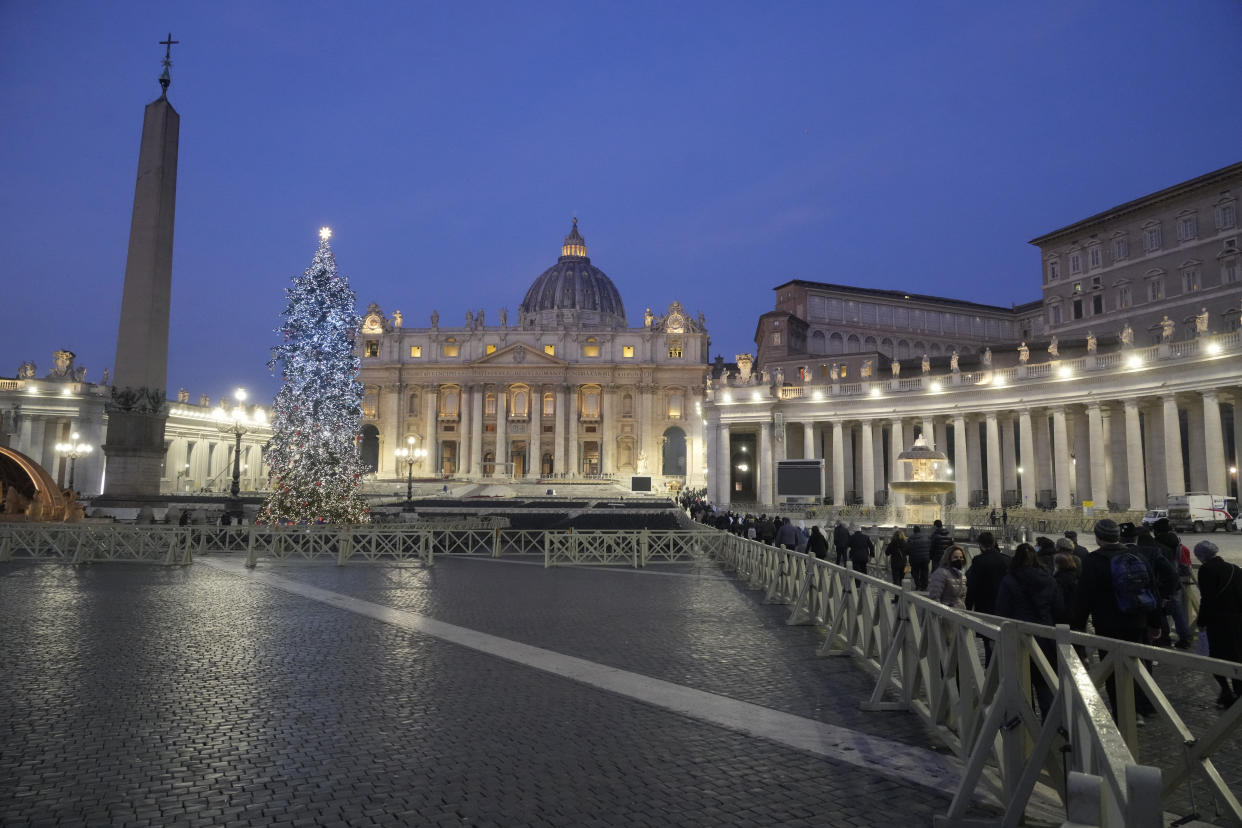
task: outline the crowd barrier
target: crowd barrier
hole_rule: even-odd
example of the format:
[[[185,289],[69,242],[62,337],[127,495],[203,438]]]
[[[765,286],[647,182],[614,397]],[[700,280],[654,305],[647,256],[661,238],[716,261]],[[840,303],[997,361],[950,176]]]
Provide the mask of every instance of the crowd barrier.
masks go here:
[[[803,554],[718,532],[715,556],[750,587],[764,591],[766,600],[791,606],[789,624],[816,624],[828,631],[820,655],[850,655],[876,679],[872,694],[860,705],[865,711],[902,710],[917,714],[964,763],[964,775],[943,821],[959,825],[975,797],[982,796],[1002,811],[1001,826],[1018,825],[1033,795],[1054,796],[1070,822],[1142,828],[1164,826],[1164,803],[1174,791],[1194,797],[1193,781],[1202,782],[1225,817],[1242,823],[1242,806],[1212,761],[1242,724],[1242,704],[1235,704],[1197,732],[1156,683],[1144,662],[1156,659],[1182,682],[1189,673],[1215,674],[1242,679],[1242,665],[1178,651],[1122,642],[1077,632],[955,610],[885,580]],[[1182,749],[1177,760],[1162,766],[1141,761],[1134,693],[1143,692],[1156,707],[1160,720],[1175,733]],[[1045,716],[1031,700],[1040,678],[1052,692],[1052,705]],[[1116,719],[1109,713],[1100,691],[1110,680],[1116,688]]]

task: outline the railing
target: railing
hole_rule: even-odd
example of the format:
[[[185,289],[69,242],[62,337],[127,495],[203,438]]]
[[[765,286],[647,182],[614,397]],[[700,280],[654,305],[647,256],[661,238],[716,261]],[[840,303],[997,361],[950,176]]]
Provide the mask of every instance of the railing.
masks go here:
[[[1181,685],[1193,672],[1242,679],[1242,665],[1070,631],[957,611],[879,579],[799,554],[718,532],[716,556],[752,588],[764,590],[766,600],[792,605],[789,624],[817,624],[828,630],[820,655],[851,655],[877,680],[870,697],[860,705],[865,710],[902,710],[916,713],[964,763],[963,777],[944,821],[958,825],[979,793],[1004,811],[1001,825],[1017,825],[1032,798],[1052,798],[1076,816],[1074,821],[1113,826],[1163,826],[1164,803],[1175,795],[1192,794],[1191,780],[1203,782],[1230,819],[1242,821],[1242,806],[1213,763],[1212,756],[1230,749],[1229,740],[1242,723],[1242,703],[1212,720],[1203,720],[1189,705],[1180,713],[1154,680],[1143,660],[1157,659],[1172,670]],[[1153,703],[1184,749],[1174,761],[1141,763],[1134,694],[1141,691]],[[1050,707],[1041,713],[1030,699],[1041,679],[1049,691]],[[1116,686],[1116,724],[1099,691],[1109,680]],[[1185,717],[1195,718],[1199,732],[1194,732]],[[980,652],[985,640],[992,657]]]
[[[161,526],[127,527],[97,526],[69,523],[15,523],[0,525],[0,561],[28,559],[53,559],[75,564],[107,561],[156,563],[176,565],[190,563],[193,544],[190,531],[183,527]]]

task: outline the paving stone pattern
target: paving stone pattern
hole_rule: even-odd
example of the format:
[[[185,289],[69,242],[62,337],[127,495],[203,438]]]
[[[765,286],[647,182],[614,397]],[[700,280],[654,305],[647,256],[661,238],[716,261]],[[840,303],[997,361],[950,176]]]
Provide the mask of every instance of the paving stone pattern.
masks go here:
[[[7,825],[461,825],[688,826],[928,824],[949,797],[739,734],[256,584],[206,567],[92,566],[0,564],[0,823]],[[830,707],[832,692],[806,698],[815,664],[827,686],[848,661],[820,658],[780,642],[767,609],[715,577],[676,578],[449,560],[428,571],[412,567],[280,565],[283,574],[378,602],[408,608],[565,652],[683,681],[725,684],[733,695],[813,712]]]

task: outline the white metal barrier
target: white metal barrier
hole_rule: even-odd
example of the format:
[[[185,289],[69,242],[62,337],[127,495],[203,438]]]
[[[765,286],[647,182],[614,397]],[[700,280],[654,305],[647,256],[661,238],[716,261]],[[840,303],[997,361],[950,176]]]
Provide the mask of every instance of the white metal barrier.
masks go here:
[[[981,794],[1004,811],[998,825],[1017,825],[1036,791],[1051,794],[1079,822],[1112,826],[1162,826],[1165,798],[1194,781],[1202,782],[1229,819],[1242,822],[1242,805],[1211,759],[1242,727],[1242,704],[1235,705],[1195,733],[1152,677],[1143,661],[1156,659],[1178,677],[1193,673],[1242,678],[1242,665],[1075,632],[954,610],[883,580],[801,554],[724,533],[716,533],[715,555],[752,588],[764,590],[766,600],[792,605],[788,624],[818,624],[829,632],[819,654],[850,655],[876,679],[872,695],[859,706],[866,710],[907,710],[921,717],[965,763],[964,778],[943,821],[960,823],[973,799]],[[1136,691],[1146,695],[1183,746],[1179,759],[1163,766],[1142,763],[1135,710]],[[1031,697],[1041,679],[1051,693],[1051,708],[1042,715]],[[1110,680],[1116,686],[1116,722],[1100,693]]]

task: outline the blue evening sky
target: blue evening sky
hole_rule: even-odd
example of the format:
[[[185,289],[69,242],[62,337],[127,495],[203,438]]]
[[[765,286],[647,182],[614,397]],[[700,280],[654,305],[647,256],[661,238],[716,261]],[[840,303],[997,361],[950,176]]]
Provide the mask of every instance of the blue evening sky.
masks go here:
[[[288,282],[310,263],[320,225],[332,225],[338,264],[365,304],[403,310],[407,326],[424,325],[435,308],[445,324],[460,324],[467,309],[514,312],[530,283],[554,261],[575,214],[594,260],[618,285],[632,325],[676,299],[707,316],[713,355],[752,351],[756,317],[774,304],[773,286],[793,278],[916,291],[1008,306],[1039,298],[1039,262],[1029,239],[1100,210],[1242,159],[1239,51],[1242,5],[1236,0],[1093,2],[570,2],[50,2],[0,2],[0,131],[1,377],[31,358],[45,374],[56,348],[73,350],[94,380],[113,360],[143,105],[156,97],[165,32],[175,36],[170,98],[182,116],[168,385],[218,397],[241,384],[266,397],[278,386],[265,367]]]

